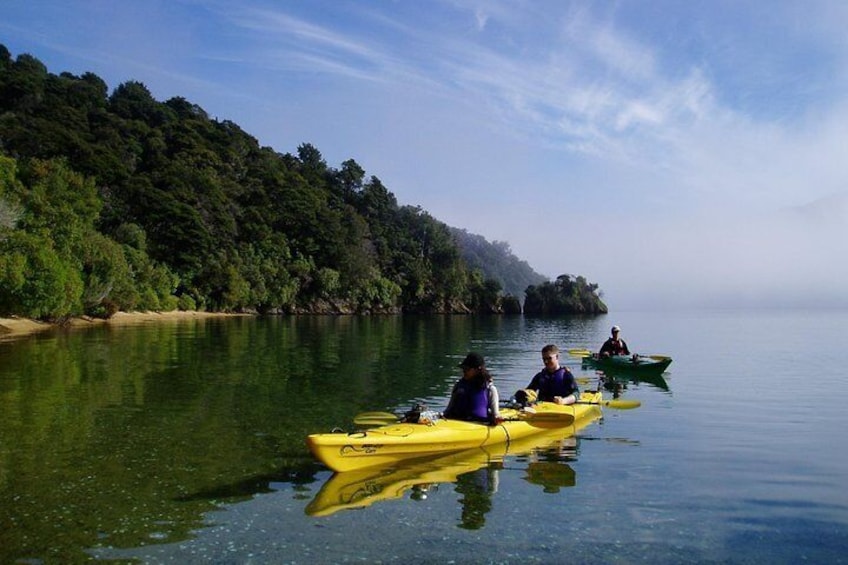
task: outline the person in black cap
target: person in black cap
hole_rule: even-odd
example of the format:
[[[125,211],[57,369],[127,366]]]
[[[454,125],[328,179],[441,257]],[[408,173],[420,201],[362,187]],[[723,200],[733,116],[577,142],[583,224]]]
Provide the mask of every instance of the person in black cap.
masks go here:
[[[484,358],[478,353],[471,351],[459,365],[462,369],[463,376],[453,387],[450,400],[443,414],[444,418],[471,421],[488,422],[491,426],[500,422],[498,391],[493,383],[492,377],[486,368]]]
[[[620,328],[616,325],[611,328],[611,337],[606,340],[599,351],[599,357],[607,357],[617,355],[631,355],[625,341],[619,337],[620,333]]]

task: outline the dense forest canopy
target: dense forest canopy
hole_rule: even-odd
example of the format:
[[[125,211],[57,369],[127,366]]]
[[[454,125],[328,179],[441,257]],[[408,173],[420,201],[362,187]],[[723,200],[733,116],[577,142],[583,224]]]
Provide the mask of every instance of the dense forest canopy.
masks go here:
[[[524,312],[531,315],[556,315],[580,313],[607,313],[607,307],[600,299],[598,285],[594,283],[589,283],[584,277],[564,274],[559,276],[554,282],[546,281],[538,285],[532,285],[526,289],[526,297],[524,305]]]
[[[304,142],[294,154],[282,154],[263,146],[232,122],[212,120],[202,108],[178,96],[159,103],[142,83],[130,80],[112,90],[96,75],[51,74],[37,58],[24,53],[15,58],[0,44],[0,314],[54,319],[83,314],[107,317],[116,311],[190,309],[269,312],[482,312],[521,311],[515,293],[545,280],[512,254],[508,247],[449,227],[418,207],[401,205],[376,176],[370,176],[351,158],[335,169],[326,163],[317,147]],[[586,302],[602,306],[594,285]]]

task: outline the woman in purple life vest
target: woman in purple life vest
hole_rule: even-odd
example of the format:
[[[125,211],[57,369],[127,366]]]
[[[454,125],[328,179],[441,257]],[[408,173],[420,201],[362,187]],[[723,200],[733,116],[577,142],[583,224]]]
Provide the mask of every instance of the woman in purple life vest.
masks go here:
[[[535,375],[526,389],[537,391],[537,400],[552,402],[559,404],[569,405],[578,401],[580,393],[573,375],[566,367],[559,366],[559,348],[555,345],[551,344],[546,346],[541,350],[544,369]]]
[[[487,422],[491,425],[498,424],[501,420],[499,412],[499,399],[497,390],[492,381],[492,377],[486,368],[484,359],[479,353],[470,352],[459,366],[463,369],[463,376],[453,387],[450,400],[446,409],[443,414],[444,418],[471,421]]]
[[[620,329],[617,325],[612,327],[611,332],[611,337],[606,340],[599,351],[599,357],[605,357],[621,355],[630,355],[628,347],[625,341],[620,338]]]

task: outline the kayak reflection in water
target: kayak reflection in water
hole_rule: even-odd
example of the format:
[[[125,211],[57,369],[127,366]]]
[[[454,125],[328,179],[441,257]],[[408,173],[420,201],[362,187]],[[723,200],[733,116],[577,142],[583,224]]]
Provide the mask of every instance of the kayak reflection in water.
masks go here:
[[[613,377],[601,374],[599,378],[599,382],[603,387],[606,390],[612,393],[613,400],[619,398],[623,392],[627,387],[626,382],[620,381]]]

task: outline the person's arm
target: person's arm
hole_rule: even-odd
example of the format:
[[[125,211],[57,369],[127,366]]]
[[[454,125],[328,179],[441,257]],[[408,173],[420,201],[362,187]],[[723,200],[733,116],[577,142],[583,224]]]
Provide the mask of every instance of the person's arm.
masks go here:
[[[611,348],[611,344],[609,339],[607,339],[602,345],[602,346],[599,351],[599,356],[603,356],[605,353],[609,353],[609,351]]]
[[[564,368],[564,383],[570,391],[570,393],[563,397],[558,397],[558,404],[571,405],[578,401],[580,396],[580,392],[573,374],[568,368]]]
[[[623,349],[623,353],[626,355],[630,355],[630,352],[628,347],[625,341],[623,340],[621,340]]]
[[[489,397],[488,412],[490,415],[490,423],[494,425],[495,424],[500,423],[501,419],[499,411],[499,395],[496,386],[490,383],[489,388]]]
[[[454,405],[456,400],[456,392],[459,382],[457,382],[452,389],[451,396],[449,400],[448,405],[442,413],[443,417],[450,419],[453,418],[453,413],[455,409]]]
[[[572,404],[579,401],[581,394],[576,380],[573,374],[569,372],[571,375],[571,380],[573,391],[571,395],[574,399],[571,403]]]

